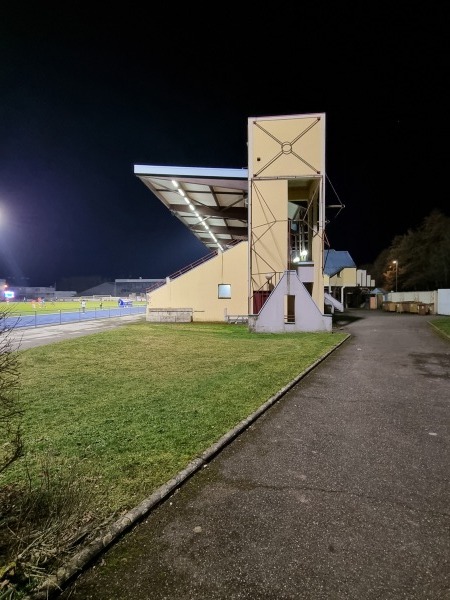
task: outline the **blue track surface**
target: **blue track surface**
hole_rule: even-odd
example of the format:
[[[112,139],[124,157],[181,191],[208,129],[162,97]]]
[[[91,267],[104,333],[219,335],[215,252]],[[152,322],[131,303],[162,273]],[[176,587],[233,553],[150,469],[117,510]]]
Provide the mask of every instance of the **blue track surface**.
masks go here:
[[[37,310],[34,314],[28,315],[7,317],[0,322],[0,328],[27,328],[52,325],[59,325],[65,323],[69,323],[92,320],[141,314],[145,314],[146,306],[141,306],[133,307],[125,306],[124,307],[87,310],[83,313],[81,310],[75,311],[60,311],[53,313],[39,313]]]

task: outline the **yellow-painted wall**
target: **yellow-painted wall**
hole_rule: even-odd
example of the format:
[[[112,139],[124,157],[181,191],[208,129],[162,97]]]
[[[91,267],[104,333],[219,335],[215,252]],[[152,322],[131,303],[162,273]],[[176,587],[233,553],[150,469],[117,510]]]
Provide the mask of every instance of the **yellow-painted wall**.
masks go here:
[[[266,280],[265,275],[272,272],[281,273],[292,268],[289,262],[289,239],[288,222],[289,182],[302,181],[309,184],[308,207],[311,227],[310,236],[309,260],[314,263],[314,278],[312,290],[312,297],[319,310],[324,311],[323,251],[324,247],[325,114],[297,115],[286,117],[249,118],[248,123],[249,151],[248,157],[249,163],[250,218],[249,227],[250,232],[249,257],[250,271],[249,312],[252,313],[252,295],[263,287]]]
[[[340,273],[340,277],[336,275],[330,278],[329,277],[329,283],[325,285],[338,286],[347,286],[354,287],[357,285],[356,268],[346,267]]]
[[[316,115],[296,115],[249,119],[249,175],[250,179],[261,178],[301,176],[315,176],[319,174],[325,175],[325,114]]]
[[[150,293],[147,297],[147,310],[157,308],[164,309],[189,308],[193,309],[193,321],[220,322],[225,320],[225,315],[247,315],[248,271],[248,243],[244,241],[204,263],[198,266]],[[231,284],[231,299],[218,299],[218,287],[220,283]]]
[[[324,303],[324,294],[323,271],[323,253],[324,247],[323,234],[323,230],[321,227],[313,238],[313,243],[312,256],[314,264],[314,283],[312,296],[316,305],[323,311]]]
[[[288,223],[287,180],[282,180],[256,181],[252,187],[251,224],[251,243],[254,249],[252,256],[252,276],[255,289],[259,289],[266,281],[265,275],[269,273],[281,273],[286,271],[288,258],[288,245],[287,241]]]

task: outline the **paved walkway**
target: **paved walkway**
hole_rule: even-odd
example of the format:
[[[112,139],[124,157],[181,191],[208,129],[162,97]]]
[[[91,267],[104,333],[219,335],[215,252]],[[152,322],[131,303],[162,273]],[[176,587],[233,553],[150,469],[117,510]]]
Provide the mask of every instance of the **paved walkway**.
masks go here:
[[[374,311],[349,311],[357,320],[342,327],[353,336],[305,377],[209,463],[116,544],[61,594],[65,600],[325,600],[450,600],[450,341],[436,334],[425,316]]]
[[[124,316],[90,320],[84,321],[76,321],[52,325],[35,327],[14,329],[8,334],[13,342],[14,348],[22,350],[55,342],[100,332],[133,322],[140,321],[145,321],[145,314],[137,314],[135,315],[124,315]]]

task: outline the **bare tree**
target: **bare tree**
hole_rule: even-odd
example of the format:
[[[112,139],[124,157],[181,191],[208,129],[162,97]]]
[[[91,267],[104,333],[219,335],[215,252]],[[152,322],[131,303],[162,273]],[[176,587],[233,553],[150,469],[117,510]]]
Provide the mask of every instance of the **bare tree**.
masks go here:
[[[16,460],[23,455],[23,442],[21,432],[21,424],[23,412],[19,397],[19,361],[18,354],[14,350],[11,335],[12,327],[7,326],[8,311],[0,310],[0,474],[4,471]]]

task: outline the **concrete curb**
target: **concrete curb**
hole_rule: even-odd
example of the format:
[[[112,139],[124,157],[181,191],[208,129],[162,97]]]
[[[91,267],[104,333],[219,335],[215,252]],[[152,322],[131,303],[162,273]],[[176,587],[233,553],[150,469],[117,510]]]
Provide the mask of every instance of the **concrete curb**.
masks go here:
[[[174,477],[157,489],[153,494],[112,524],[109,530],[88,544],[54,575],[50,577],[34,592],[24,600],[48,600],[57,593],[63,591],[63,586],[73,579],[85,569],[91,561],[112,545],[117,539],[168,497],[188,479],[207,464],[214,457],[272,406],[277,402],[295,385],[352,336],[348,333],[346,338],[312,364],[250,415],[223,436],[189,464]]]

